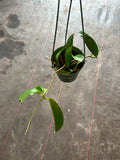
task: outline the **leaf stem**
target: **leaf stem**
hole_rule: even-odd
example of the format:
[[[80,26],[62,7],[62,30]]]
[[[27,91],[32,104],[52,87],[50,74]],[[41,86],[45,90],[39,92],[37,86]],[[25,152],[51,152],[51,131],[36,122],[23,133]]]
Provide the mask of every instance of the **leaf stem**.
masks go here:
[[[84,57],[86,58],[90,58],[88,57],[92,58],[96,58],[96,57],[90,55],[88,56]]]
[[[104,49],[102,48],[98,51],[100,52]]]
[[[25,132],[25,136],[26,135],[30,127],[31,122],[37,110],[39,105],[40,105],[40,102],[44,99],[48,99],[50,98],[46,98],[45,95],[51,87],[54,82],[55,76],[56,73],[65,67],[65,63],[62,67],[55,71],[52,77],[52,78],[51,82],[46,91],[42,96],[41,94],[42,97],[40,99],[38,104],[35,108],[33,112],[31,117],[27,126],[27,128]]]
[[[97,58],[91,55],[93,54],[90,54],[84,58],[90,58],[88,57],[93,58]],[[100,52],[104,49],[102,48],[98,51]]]

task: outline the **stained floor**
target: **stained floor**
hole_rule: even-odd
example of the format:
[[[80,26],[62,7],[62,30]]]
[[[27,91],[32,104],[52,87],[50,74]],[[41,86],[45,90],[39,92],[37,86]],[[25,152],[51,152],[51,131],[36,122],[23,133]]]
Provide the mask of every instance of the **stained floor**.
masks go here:
[[[120,160],[120,55],[120,0],[111,0],[87,0],[83,1],[83,6],[85,29],[87,33],[94,37],[98,44],[100,49],[103,49],[98,58],[98,60],[88,59],[84,67],[75,81],[71,83],[62,83],[56,75],[53,86],[47,96],[53,98],[57,101],[58,99],[64,114],[64,127],[56,134],[54,134],[54,124],[52,120],[52,114],[48,102],[44,100],[40,105],[36,114],[32,121],[29,132],[26,136],[24,135],[28,122],[33,111],[38,102],[40,97],[36,95],[27,98],[27,99],[21,106],[18,100],[20,95],[27,89],[32,88],[38,85],[46,87],[50,84],[51,77],[54,72],[51,67],[50,60],[53,44],[57,4],[57,0],[29,0],[29,2],[26,0],[0,0],[0,160],[55,160]],[[66,21],[68,13],[69,0],[61,1],[59,23],[56,44],[56,48],[60,46],[64,45],[64,41]],[[79,0],[74,0],[73,2],[68,35],[81,30],[81,24],[79,6]],[[77,33],[73,44],[79,47],[82,47],[82,41]]]

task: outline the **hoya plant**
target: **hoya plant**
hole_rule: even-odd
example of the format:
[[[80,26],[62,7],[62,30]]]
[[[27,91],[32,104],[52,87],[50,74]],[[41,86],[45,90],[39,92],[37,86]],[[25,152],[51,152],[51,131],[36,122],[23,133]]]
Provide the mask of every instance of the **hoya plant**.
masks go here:
[[[73,45],[73,40],[75,33],[70,36],[67,41],[65,45],[58,48],[52,53],[51,59],[52,67],[53,67],[55,71],[52,78],[50,85],[49,84],[48,88],[44,88],[40,86],[36,86],[35,88],[27,90],[20,96],[19,100],[22,104],[26,98],[30,95],[34,95],[36,93],[41,96],[41,98],[32,115],[28,124],[25,134],[27,134],[29,128],[33,117],[35,114],[39,105],[42,100],[47,100],[50,105],[53,115],[54,119],[55,129],[55,133],[61,129],[63,125],[64,122],[63,113],[60,107],[56,101],[51,98],[47,97],[46,96],[54,81],[55,76],[56,72],[61,81],[66,82],[71,82],[75,80],[79,72],[82,68],[84,65],[86,61],[86,58],[90,57],[91,58],[97,58],[99,51],[98,47],[95,41],[91,36],[86,33],[83,34],[82,30],[81,32],[79,32],[80,35],[83,39],[85,44],[90,52],[88,55],[88,56],[85,57],[85,53],[83,53],[83,51]]]
[[[57,72],[57,74],[61,81],[66,82],[71,82],[75,80],[80,70],[81,70],[85,63],[85,59],[89,57],[92,58],[97,58],[99,52],[98,47],[96,43],[93,38],[86,33],[83,34],[82,30],[81,32],[79,32],[79,33],[82,38],[84,37],[84,42],[89,50],[90,52],[90,54],[86,57],[85,58],[85,53],[81,52],[83,51],[73,45],[73,40],[75,33],[70,36],[67,41],[65,45],[60,47],[61,48],[56,49],[54,53],[52,55],[51,59],[52,65],[53,67],[56,71],[62,67],[63,67],[62,69]]]

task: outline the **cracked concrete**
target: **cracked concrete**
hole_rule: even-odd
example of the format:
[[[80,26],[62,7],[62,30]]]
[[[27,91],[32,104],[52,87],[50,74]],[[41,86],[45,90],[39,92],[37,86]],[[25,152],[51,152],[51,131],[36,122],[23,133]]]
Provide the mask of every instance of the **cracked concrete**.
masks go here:
[[[63,111],[65,120],[63,128],[56,134],[54,134],[54,123],[52,126],[44,154],[43,153],[46,140],[51,121],[52,115],[48,102],[44,100],[40,105],[36,114],[32,121],[28,134],[24,137],[24,133],[31,115],[39,100],[39,96],[35,95],[27,98],[27,100],[19,107],[18,97],[25,91],[26,87],[32,88],[38,85],[45,87],[49,85],[53,71],[51,67],[50,60],[52,49],[56,15],[57,1],[53,0],[29,0],[29,3],[27,0],[21,1],[20,5],[15,11],[15,13],[10,14],[20,1],[13,0],[9,1],[5,0],[0,0],[0,92],[0,160],[40,160],[85,160],[87,155],[87,151],[89,139],[90,126],[95,88],[97,70],[99,69],[94,117],[93,121],[91,138],[88,157],[89,160],[120,160],[120,97],[120,58],[119,54],[120,50],[120,4],[119,0],[98,0],[93,0],[83,1],[83,6],[85,27],[85,31],[95,38],[98,44],[103,50],[99,56],[99,60],[88,60],[75,81],[69,84],[64,83],[62,87],[59,103]],[[56,42],[56,48],[64,44],[64,36],[69,0],[64,1],[62,0],[61,3],[59,24]],[[81,25],[78,0],[74,0],[73,3],[68,35],[81,30]],[[60,81],[56,75],[54,84],[47,96],[57,100],[61,84]],[[82,44],[78,34],[74,42],[77,47],[82,47]],[[14,124],[12,123],[14,119],[15,118]],[[1,28],[3,24],[5,27]],[[18,113],[16,117],[16,112]]]

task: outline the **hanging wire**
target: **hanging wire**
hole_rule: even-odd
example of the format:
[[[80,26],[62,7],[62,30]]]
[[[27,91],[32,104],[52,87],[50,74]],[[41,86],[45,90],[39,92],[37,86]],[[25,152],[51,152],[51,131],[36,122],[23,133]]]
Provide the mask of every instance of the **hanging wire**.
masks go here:
[[[69,12],[68,13],[67,23],[65,36],[65,46],[66,44],[67,36],[68,30],[69,20],[71,11],[72,1],[73,0],[70,0]]]
[[[60,0],[58,0],[58,5],[57,12],[56,23],[55,32],[53,45],[53,54],[54,52],[55,47],[56,37],[58,25],[59,13],[60,4]]]
[[[84,36],[85,38],[84,25],[83,15],[82,6],[82,0],[79,0],[80,4],[80,9],[81,17],[82,25],[83,37],[83,41],[84,55],[84,59],[85,57],[85,43]],[[58,25],[59,14],[60,4],[60,0],[58,0],[57,14],[56,21],[55,33],[54,37],[53,48],[53,53],[54,53],[56,38],[57,31]],[[66,43],[68,30],[69,20],[71,11],[72,1],[73,0],[70,0],[69,13],[68,14],[67,23],[65,37],[65,45]]]
[[[83,17],[82,4],[82,0],[80,0],[80,7],[81,17],[82,25],[83,37],[83,42],[84,54],[84,60],[85,58],[85,40],[84,39],[85,35],[84,30],[84,22]]]

